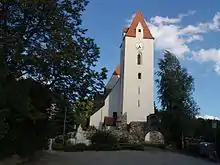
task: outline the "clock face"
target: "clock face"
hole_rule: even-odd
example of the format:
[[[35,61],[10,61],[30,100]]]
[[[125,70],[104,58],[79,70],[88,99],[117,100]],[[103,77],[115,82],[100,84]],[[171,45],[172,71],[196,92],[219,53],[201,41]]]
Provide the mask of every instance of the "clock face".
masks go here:
[[[143,43],[139,42],[136,44],[136,48],[139,50],[143,50]]]

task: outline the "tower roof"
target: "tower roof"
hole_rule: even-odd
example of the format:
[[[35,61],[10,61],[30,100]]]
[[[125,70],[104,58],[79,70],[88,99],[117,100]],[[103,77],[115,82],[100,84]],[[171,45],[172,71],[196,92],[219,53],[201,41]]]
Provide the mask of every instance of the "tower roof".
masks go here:
[[[150,31],[144,19],[144,17],[143,17],[141,12],[139,11],[138,11],[135,16],[130,25],[128,28],[124,29],[125,35],[126,36],[132,37],[136,37],[136,27],[137,27],[140,22],[143,28],[143,38],[146,39],[155,39],[152,36]]]

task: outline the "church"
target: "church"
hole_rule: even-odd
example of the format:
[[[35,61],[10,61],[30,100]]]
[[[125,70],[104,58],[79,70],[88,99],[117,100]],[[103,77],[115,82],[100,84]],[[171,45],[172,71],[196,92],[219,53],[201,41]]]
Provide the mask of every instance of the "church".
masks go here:
[[[120,47],[120,64],[118,64],[106,86],[103,99],[103,103],[97,110],[90,118],[90,126],[94,126],[99,129],[103,124],[107,124],[112,120],[112,121],[116,118],[121,115],[126,114],[127,118],[127,125],[131,122],[146,122],[149,115],[154,113],[154,48],[154,39],[147,25],[145,20],[140,11],[138,11],[132,21],[130,25],[123,30],[122,39]]]

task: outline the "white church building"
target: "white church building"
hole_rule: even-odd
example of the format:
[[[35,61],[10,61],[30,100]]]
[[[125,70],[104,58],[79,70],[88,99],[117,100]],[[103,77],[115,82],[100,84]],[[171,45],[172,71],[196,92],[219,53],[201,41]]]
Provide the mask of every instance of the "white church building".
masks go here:
[[[154,50],[154,40],[143,16],[141,12],[137,12],[135,16],[130,25],[123,30],[122,42],[120,46],[121,53],[120,54],[120,64],[117,66],[105,88],[107,93],[104,99],[104,103],[102,107],[95,112],[90,118],[90,126],[94,126],[98,129],[102,125],[106,117],[120,116],[126,112],[127,118],[127,124],[133,121],[147,121],[147,116],[154,113]]]

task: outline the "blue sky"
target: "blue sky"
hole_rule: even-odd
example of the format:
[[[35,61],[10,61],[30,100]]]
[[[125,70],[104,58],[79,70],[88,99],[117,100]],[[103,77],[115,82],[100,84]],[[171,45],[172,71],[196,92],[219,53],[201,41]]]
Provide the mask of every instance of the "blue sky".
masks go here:
[[[170,50],[177,55],[184,67],[186,67],[195,79],[195,99],[201,109],[200,112],[202,116],[208,115],[220,118],[220,0],[214,0],[209,1],[203,0],[186,0],[182,1],[170,0],[163,1],[163,0],[91,0],[91,1],[83,14],[83,26],[88,29],[87,35],[93,38],[100,48],[100,59],[97,67],[105,66],[109,70],[108,77],[109,79],[119,61],[120,50],[119,48],[121,41],[122,29],[131,22],[132,16],[136,11],[140,10],[145,18],[152,33],[155,38],[155,69],[157,69],[157,63],[159,58],[162,58],[162,51],[166,49]],[[155,90],[155,99],[158,105],[156,91]]]

